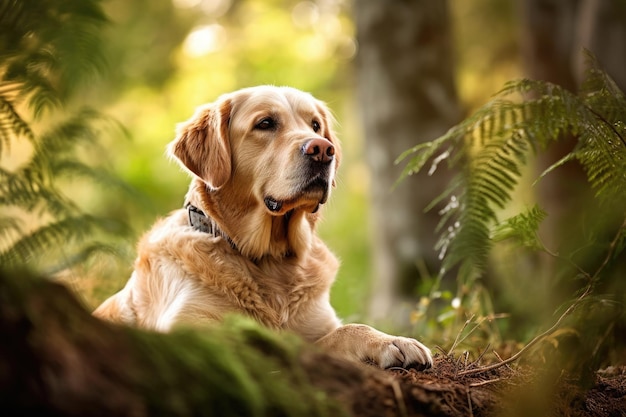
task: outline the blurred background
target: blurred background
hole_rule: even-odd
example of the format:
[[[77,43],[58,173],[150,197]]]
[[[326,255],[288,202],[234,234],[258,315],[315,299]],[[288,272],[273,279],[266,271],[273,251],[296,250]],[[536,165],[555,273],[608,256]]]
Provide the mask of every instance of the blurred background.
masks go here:
[[[106,180],[92,175],[67,175],[57,183],[64,196],[84,212],[120,222],[118,232],[83,236],[105,241],[108,249],[86,257],[60,274],[91,308],[122,287],[131,273],[136,240],[160,217],[181,206],[190,178],[163,154],[177,123],[191,117],[196,106],[216,99],[222,93],[257,84],[289,85],[307,91],[326,102],[335,115],[345,155],[336,192],[325,208],[320,234],[343,263],[332,294],[332,303],[345,321],[366,321],[449,345],[470,313],[480,315],[486,323],[502,320],[504,324],[487,328],[491,335],[524,339],[571,294],[571,287],[556,285],[556,273],[546,266],[543,275],[527,276],[538,269],[518,262],[502,261],[497,252],[491,276],[471,289],[459,287],[452,272],[441,278],[439,253],[435,249],[439,209],[424,210],[444,190],[453,173],[440,168],[434,175],[420,174],[396,184],[403,165],[393,163],[402,152],[419,143],[435,139],[491,98],[508,80],[524,77],[553,81],[575,91],[583,73],[582,48],[590,48],[607,71],[623,86],[625,65],[626,5],[623,1],[561,0],[436,0],[175,0],[39,1],[4,0],[0,7],[2,39],[2,98],[38,132],[46,132],[60,120],[86,106],[112,122],[89,145],[72,153],[89,167],[100,167],[111,175]],[[521,184],[509,211],[539,202],[549,214],[543,237],[555,251],[562,242],[556,239],[564,225],[573,224],[564,211],[584,198],[584,176],[576,167],[565,169],[533,188],[530,183],[548,162],[539,160],[529,164],[529,179]],[[20,75],[16,62],[22,62],[25,75],[40,72],[46,77],[70,61],[77,75],[95,67],[90,77],[54,79],[52,86],[70,85],[58,106],[28,101],[30,95],[12,89]],[[16,170],[39,149],[18,136],[4,138],[0,162],[7,171]],[[53,245],[57,257],[71,258],[77,242],[62,239]],[[46,217],[37,212],[20,216],[30,228],[45,222]],[[56,56],[46,47],[45,36],[60,37],[56,49],[67,54]],[[547,160],[555,161],[570,146],[566,140],[563,148],[546,151]],[[13,234],[1,242],[6,247],[17,239]],[[68,19],[73,12],[86,27]],[[15,213],[6,203],[1,212]],[[30,261],[45,264],[45,256]]]

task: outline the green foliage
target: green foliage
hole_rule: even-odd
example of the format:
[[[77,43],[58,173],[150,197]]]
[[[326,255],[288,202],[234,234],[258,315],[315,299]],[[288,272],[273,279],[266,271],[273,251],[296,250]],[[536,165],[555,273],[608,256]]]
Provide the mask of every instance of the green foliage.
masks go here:
[[[126,230],[123,224],[106,218],[84,213],[75,199],[60,190],[77,179],[109,185],[128,191],[123,184],[103,167],[92,167],[94,161],[103,162],[106,151],[97,145],[102,136],[121,131],[118,124],[96,111],[86,108],[70,111],[74,105],[72,99],[80,87],[84,88],[107,68],[101,52],[101,31],[107,20],[98,0],[66,1],[43,0],[39,1],[5,1],[0,6],[0,125],[0,264],[7,266],[27,263],[55,271],[69,265],[67,261],[79,262],[101,249],[111,250],[109,246],[97,242],[102,232],[120,234]],[[15,156],[25,161],[20,163],[11,162]]]
[[[551,83],[527,80],[509,82],[493,99],[438,139],[419,145],[401,155],[397,162],[408,159],[401,178],[425,169],[432,173],[444,162],[461,172],[430,208],[442,205],[438,245],[442,259],[442,269],[433,282],[430,296],[422,299],[412,314],[420,316],[415,326],[424,326],[423,319],[427,319],[429,328],[415,327],[422,334],[429,332],[444,342],[457,338],[452,347],[474,349],[481,344],[500,346],[507,340],[550,341],[573,335],[569,354],[559,347],[559,354],[534,355],[539,360],[556,363],[584,380],[589,371],[616,361],[622,347],[616,335],[625,315],[619,305],[624,303],[623,259],[626,228],[626,97],[590,56],[585,80],[577,94]],[[565,227],[544,230],[541,223],[551,214],[536,204],[520,208],[515,199],[519,196],[518,183],[525,182],[535,156],[541,156],[553,143],[572,137],[576,142],[572,150],[536,177],[536,183],[568,164],[579,163],[586,175],[588,190],[570,187],[582,197],[556,215]],[[439,288],[444,276],[457,274],[457,294],[444,300],[433,295],[444,294]],[[540,323],[554,322],[555,309],[559,320],[539,337],[531,338]],[[553,247],[546,245],[539,235],[552,232],[546,239]],[[541,343],[539,348],[552,345]]]
[[[536,205],[526,211],[509,218],[498,224],[493,231],[491,238],[495,242],[507,239],[512,239],[517,242],[520,246],[538,250],[545,249],[538,236],[537,232],[541,223],[546,218],[547,213]]]
[[[16,98],[27,98],[34,115],[40,116],[44,110],[49,110],[67,101],[76,90],[86,82],[91,81],[107,67],[101,51],[101,28],[107,21],[99,0],[82,1],[78,0],[66,1],[47,0],[31,1],[7,0],[0,5],[0,66],[2,70],[1,96],[6,100],[9,94]]]
[[[462,122],[434,141],[418,145],[401,155],[398,161],[410,157],[401,178],[421,170],[431,161],[431,173],[444,159],[451,165],[460,165],[461,173],[435,202],[446,201],[439,227],[441,235],[438,245],[443,261],[444,272],[458,266],[461,282],[469,282],[483,273],[493,242],[492,228],[496,227],[495,237],[516,235],[524,244],[537,247],[539,243],[534,237],[543,216],[539,208],[507,220],[499,226],[498,212],[509,203],[531,152],[537,153],[566,133],[574,134],[578,140],[576,148],[564,158],[548,169],[542,176],[570,160],[577,160],[583,167],[599,201],[605,206],[626,207],[626,144],[625,140],[626,98],[610,78],[590,58],[591,66],[579,95],[572,93],[557,85],[545,82],[526,80],[511,82],[492,100]],[[524,100],[516,101],[509,98],[514,93],[520,94]]]
[[[159,379],[146,386],[144,396],[155,414],[168,410],[174,415],[267,416],[311,416],[346,415],[345,411],[325,394],[311,385],[308,376],[299,364],[297,355],[302,348],[302,342],[294,336],[287,334],[280,337],[248,319],[234,316],[218,327],[210,328],[201,333],[187,330],[177,331],[168,337],[137,332],[133,332],[133,346],[140,351],[151,352],[145,358],[145,369],[159,369]],[[186,384],[191,390],[177,390]],[[198,373],[199,368],[206,372]]]

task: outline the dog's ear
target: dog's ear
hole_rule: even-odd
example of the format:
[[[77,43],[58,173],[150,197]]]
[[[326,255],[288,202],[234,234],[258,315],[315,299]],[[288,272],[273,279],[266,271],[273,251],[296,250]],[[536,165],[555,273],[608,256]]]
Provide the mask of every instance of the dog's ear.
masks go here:
[[[340,164],[342,155],[341,148],[339,140],[333,131],[333,127],[335,120],[332,114],[326,105],[322,102],[318,100],[318,111],[320,112],[322,119],[322,123],[324,127],[321,133],[323,137],[330,141],[333,145],[335,149],[335,170],[336,172]],[[336,181],[334,177],[331,184],[336,187]]]
[[[216,102],[199,107],[189,120],[178,125],[176,131],[176,138],[168,146],[169,155],[176,158],[182,166],[206,182],[211,188],[216,189],[224,185],[230,177],[232,168],[230,143],[228,131],[231,111],[231,102],[227,99],[221,99]]]

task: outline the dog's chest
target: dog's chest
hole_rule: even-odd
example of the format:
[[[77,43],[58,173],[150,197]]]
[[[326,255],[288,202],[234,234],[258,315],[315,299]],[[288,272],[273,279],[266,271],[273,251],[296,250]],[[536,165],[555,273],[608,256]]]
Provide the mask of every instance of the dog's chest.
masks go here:
[[[263,264],[251,271],[250,279],[254,284],[254,288],[250,293],[249,302],[245,303],[247,314],[251,315],[269,327],[280,328],[290,327],[290,322],[298,318],[301,312],[307,309],[310,304],[322,296],[327,291],[334,277],[334,272],[326,267],[321,267],[316,259],[312,259],[302,264],[283,263],[279,264]],[[255,292],[259,297],[255,297]]]
[[[338,262],[334,255],[320,242],[303,256],[279,259],[273,258],[266,258],[254,263],[248,263],[245,274],[238,283],[245,283],[248,287],[245,292],[241,293],[235,301],[243,308],[244,312],[270,327],[277,328],[288,328],[293,320],[301,320],[308,310],[321,299],[327,296],[338,268]]]
[[[218,319],[230,312],[243,313],[272,328],[290,328],[294,321],[302,320],[312,308],[327,296],[338,268],[338,261],[330,251],[319,239],[315,239],[306,251],[297,257],[274,258],[270,257],[255,261],[244,257],[221,239],[207,238],[206,234],[179,227],[156,227],[142,242],[135,268],[142,285],[140,293],[144,295],[146,305],[159,305],[163,308],[152,308],[156,314],[177,316],[169,321],[183,321],[185,317],[207,317]],[[185,219],[173,219],[179,222]]]

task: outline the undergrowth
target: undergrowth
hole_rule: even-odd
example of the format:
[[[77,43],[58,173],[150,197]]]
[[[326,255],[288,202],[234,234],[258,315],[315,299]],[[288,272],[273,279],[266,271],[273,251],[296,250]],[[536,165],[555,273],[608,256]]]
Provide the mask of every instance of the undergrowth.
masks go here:
[[[0,4],[0,127],[0,265],[6,267],[26,265],[47,273],[55,273],[70,266],[86,262],[96,255],[115,253],[117,249],[110,236],[118,237],[128,233],[128,227],[121,221],[106,215],[106,211],[88,212],[81,205],[78,198],[72,194],[72,184],[78,181],[132,195],[132,191],[110,171],[106,164],[107,150],[99,143],[103,136],[124,134],[124,129],[115,121],[98,111],[80,103],[79,96],[108,68],[102,52],[101,30],[108,23],[100,1],[61,2],[43,0],[36,2],[9,1]]]
[[[567,275],[576,293],[557,310],[554,320],[575,306],[579,310],[610,304],[616,313],[606,313],[602,325],[612,329],[623,316],[621,305],[623,294],[614,289],[623,287],[623,276],[616,272],[626,241],[626,97],[611,78],[601,69],[593,57],[588,55],[589,69],[578,93],[574,93],[552,83],[524,79],[510,82],[493,99],[439,138],[416,146],[402,154],[397,161],[406,163],[401,179],[425,169],[431,174],[444,164],[456,168],[459,173],[445,190],[427,209],[440,205],[439,240],[437,246],[442,262],[441,271],[431,281],[432,292],[418,304],[414,313],[415,322],[426,317],[434,317],[436,322],[456,320],[457,325],[449,327],[448,336],[457,341],[469,338],[496,343],[503,342],[497,320],[511,316],[495,312],[492,290],[484,279],[489,272],[494,246],[513,243],[518,249],[515,256],[523,257],[530,253],[541,253],[568,265]],[[589,216],[617,219],[610,227],[607,239],[592,242],[600,249],[594,263],[588,265],[581,254],[592,239],[579,242],[567,253],[546,246],[541,238],[540,226],[549,214],[538,204],[519,210],[503,218],[503,213],[509,213],[520,180],[535,157],[566,136],[572,136],[577,140],[574,149],[537,176],[536,183],[568,163],[579,163],[583,168],[595,201],[585,207],[597,207]],[[440,291],[441,279],[448,274],[456,274],[458,294]],[[599,335],[589,356],[598,355],[612,340],[607,334]],[[570,226],[584,228],[587,236],[597,236],[607,231],[596,230],[598,223]],[[570,322],[579,338],[584,340],[587,329],[599,323],[588,323],[582,327]],[[431,320],[417,331],[423,333],[438,325]],[[521,281],[536,279],[531,275],[516,277]],[[608,293],[596,294],[595,289],[601,286]],[[584,207],[568,207],[569,211],[583,211]],[[524,297],[519,303],[534,302]]]

